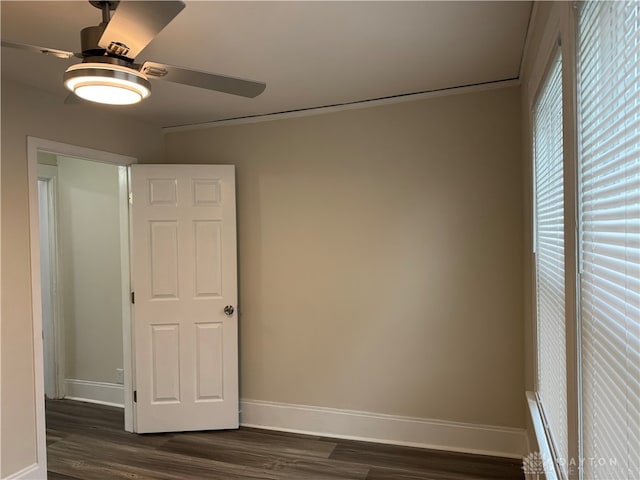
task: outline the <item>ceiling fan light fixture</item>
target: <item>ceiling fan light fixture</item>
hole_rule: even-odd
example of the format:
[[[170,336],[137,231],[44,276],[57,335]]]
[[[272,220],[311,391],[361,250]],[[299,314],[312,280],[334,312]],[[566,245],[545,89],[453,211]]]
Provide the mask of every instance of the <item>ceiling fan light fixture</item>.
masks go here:
[[[93,102],[114,105],[128,105],[137,103],[148,97],[151,92],[151,84],[144,75],[128,67],[105,63],[81,63],[69,67],[64,74],[64,84],[66,88],[81,98]]]

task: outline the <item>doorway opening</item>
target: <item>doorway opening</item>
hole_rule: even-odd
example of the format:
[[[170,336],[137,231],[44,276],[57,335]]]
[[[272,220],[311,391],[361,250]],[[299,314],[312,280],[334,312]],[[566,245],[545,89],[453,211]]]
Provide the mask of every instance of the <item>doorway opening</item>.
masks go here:
[[[30,239],[35,376],[36,380],[37,473],[46,474],[45,398],[73,398],[125,407],[125,430],[132,431],[134,423],[131,348],[131,318],[129,260],[128,166],[136,162],[136,158],[31,137],[27,138],[30,218]]]
[[[126,192],[127,167],[38,151],[38,181],[44,366],[45,394],[50,399],[67,398],[122,407],[124,403],[123,318],[126,313],[124,285],[128,289],[128,265],[121,260],[127,256],[128,242],[121,242],[127,235],[128,218],[126,194],[122,199],[121,189]]]

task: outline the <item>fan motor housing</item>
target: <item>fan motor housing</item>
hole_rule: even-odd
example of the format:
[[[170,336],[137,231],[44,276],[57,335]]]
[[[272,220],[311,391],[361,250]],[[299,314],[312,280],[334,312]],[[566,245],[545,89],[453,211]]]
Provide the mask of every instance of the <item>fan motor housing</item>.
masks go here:
[[[86,27],[81,30],[81,46],[83,55],[88,56],[97,56],[104,55],[106,49],[99,47],[99,42],[106,28],[106,24],[103,23],[99,25]]]

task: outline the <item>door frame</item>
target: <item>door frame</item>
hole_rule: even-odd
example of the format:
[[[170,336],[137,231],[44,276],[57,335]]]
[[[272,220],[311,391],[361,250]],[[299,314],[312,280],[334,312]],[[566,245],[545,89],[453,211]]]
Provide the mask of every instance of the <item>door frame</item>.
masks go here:
[[[48,347],[53,357],[53,398],[63,398],[65,394],[64,380],[65,376],[64,353],[64,340],[62,319],[60,313],[62,311],[60,293],[61,278],[59,269],[57,211],[57,168],[49,165],[38,165],[38,182],[42,181],[46,183],[46,199],[39,198],[40,206],[46,202],[47,222],[47,236],[49,259],[47,269],[49,276],[51,312],[51,335],[43,337],[44,347]],[[42,212],[39,208],[39,217]],[[41,281],[43,272],[41,270]],[[45,394],[47,389],[45,384]]]
[[[127,156],[35,137],[27,136],[27,162],[29,221],[29,233],[31,288],[31,305],[33,340],[33,354],[35,381],[37,468],[34,472],[46,476],[46,431],[44,393],[44,369],[42,324],[40,253],[38,186],[38,151],[126,167],[137,162],[135,157]],[[134,423],[133,394],[133,366],[131,324],[129,249],[128,231],[129,227],[127,207],[126,216],[126,231],[121,233],[121,243],[126,238],[124,245],[126,251],[121,257],[121,262],[127,261],[122,270],[123,293],[126,292],[122,299],[123,325],[123,350],[125,430],[132,431]],[[123,177],[121,172],[120,177],[120,192],[123,192],[122,183]],[[128,198],[128,186],[124,197]],[[121,206],[121,227],[123,222]]]

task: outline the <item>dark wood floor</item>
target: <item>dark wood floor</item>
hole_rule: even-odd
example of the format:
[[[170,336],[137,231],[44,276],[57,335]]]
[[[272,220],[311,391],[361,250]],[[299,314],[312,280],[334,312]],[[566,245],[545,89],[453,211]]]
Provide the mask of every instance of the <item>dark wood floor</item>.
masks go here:
[[[217,479],[225,480],[248,479],[283,480],[467,480],[475,479],[520,480],[524,479],[519,461],[506,459],[469,455],[275,432],[248,428],[226,431],[136,435],[123,431],[123,413],[121,409],[66,400],[47,401],[47,435],[49,480],[137,479],[190,480]]]

